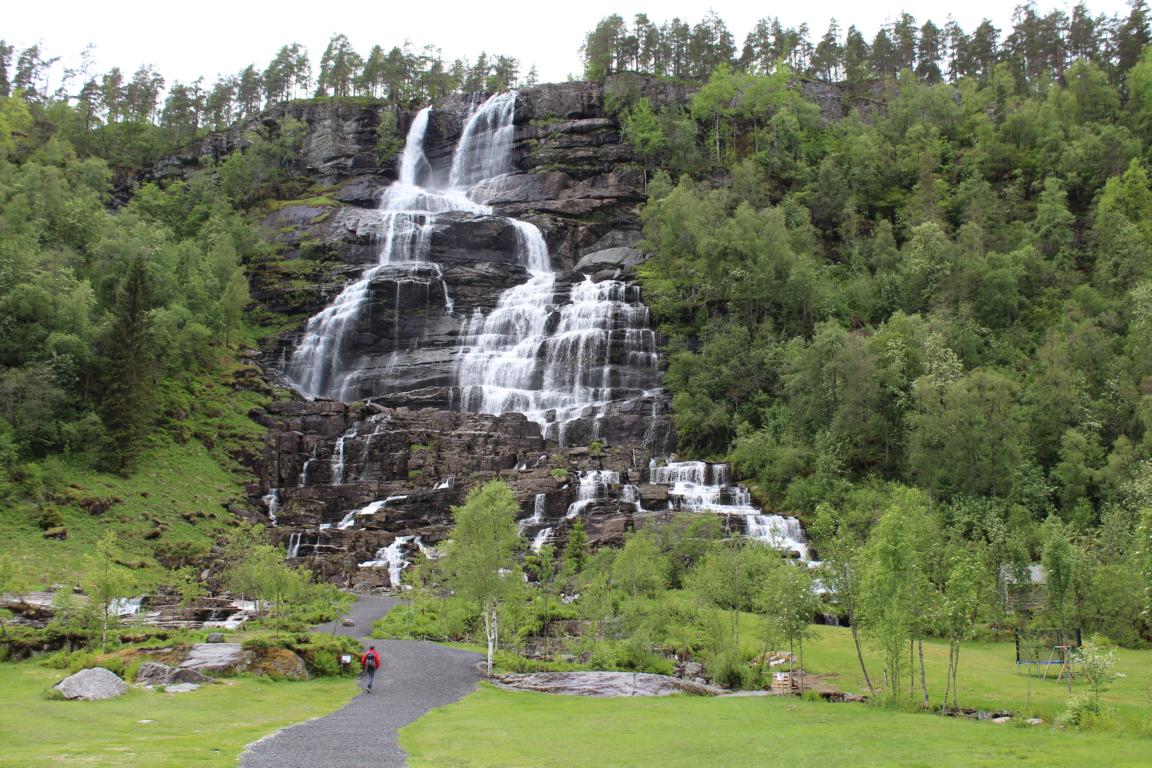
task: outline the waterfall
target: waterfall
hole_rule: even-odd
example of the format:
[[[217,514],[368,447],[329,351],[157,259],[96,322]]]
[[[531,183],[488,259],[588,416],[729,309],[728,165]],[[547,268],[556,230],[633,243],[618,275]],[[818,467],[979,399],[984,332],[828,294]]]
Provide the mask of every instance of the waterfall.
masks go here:
[[[287,553],[287,559],[296,559],[299,555],[299,551],[303,535],[302,532],[297,532],[290,535]]]
[[[344,481],[345,460],[344,455],[345,443],[350,433],[346,433],[337,440],[332,460],[332,468],[331,472],[332,476],[331,485],[342,485]],[[355,435],[355,430],[350,430],[351,434]]]
[[[454,155],[449,180],[449,187],[455,189],[468,188],[482,181],[496,177],[512,170],[511,154],[517,93],[512,91],[494,96],[471,114],[464,127]]]
[[[482,413],[520,412],[539,425],[546,437],[564,444],[597,438],[613,403],[652,397],[661,392],[655,338],[638,288],[619,281],[578,281],[552,272],[549,250],[541,231],[529,222],[507,219],[515,231],[518,262],[530,272],[527,282],[504,291],[489,314],[478,310],[462,319],[454,385],[449,396],[453,409]],[[399,179],[380,196],[378,241],[382,243],[376,264],[351,281],[326,308],[311,318],[284,372],[307,397],[327,396],[347,401],[372,390],[365,377],[382,380],[378,367],[360,374],[361,361],[350,350],[350,341],[369,320],[365,314],[374,281],[383,278],[396,281],[396,316],[401,315],[402,285],[415,285],[429,298],[435,285],[449,317],[456,312],[441,266],[427,261],[430,235],[439,214],[492,215],[492,209],[469,198],[485,182],[513,171],[517,93],[496,94],[480,104],[472,101],[452,158],[445,187],[440,189],[423,145],[431,113],[423,109],[412,121],[399,164]],[[397,322],[393,357],[402,355]],[[344,480],[342,463],[335,479]]]
[[[378,277],[387,277],[396,281],[398,315],[401,284],[416,284],[428,291],[434,283],[439,285],[448,314],[453,312],[453,303],[440,265],[427,261],[430,235],[438,214],[461,211],[477,215],[490,215],[491,208],[471,202],[466,189],[455,184],[451,189],[438,191],[419,186],[420,181],[429,179],[431,168],[422,148],[429,117],[429,107],[419,112],[410,127],[401,159],[399,180],[383,192],[378,209],[380,222],[376,238],[382,243],[376,263],[344,288],[331,304],[308,321],[304,335],[288,363],[285,373],[301,392],[308,397],[329,396],[346,401],[355,392],[357,359],[348,355],[345,348],[369,303],[371,286]],[[484,155],[491,149],[506,152],[512,138],[487,140],[484,128],[491,124],[491,114],[503,114],[503,103],[488,106],[499,99],[516,101],[513,93],[492,98],[473,114],[470,121],[469,146],[458,149],[458,159],[482,170],[493,165]],[[471,178],[473,172],[457,174],[461,178]]]
[[[378,550],[373,560],[359,563],[360,568],[373,568],[386,567],[389,573],[390,583],[393,589],[402,589],[401,578],[401,572],[411,565],[407,552],[413,545],[427,557],[432,558],[434,553],[424,546],[419,536],[398,536],[391,544]]]
[[[585,417],[598,424],[612,402],[652,395],[658,384],[657,359],[654,333],[648,328],[649,316],[635,288],[618,281],[595,282],[590,278],[569,286],[557,285],[555,273],[536,271],[528,282],[505,291],[494,310],[486,317],[478,313],[466,324],[463,335],[465,351],[458,362],[457,377],[462,410],[499,414],[511,411],[521,412],[540,425],[545,436],[565,445],[569,423]],[[522,262],[536,263],[543,259],[535,249],[526,249]]]
[[[419,111],[413,120],[408,132],[404,149],[400,161],[400,169],[399,178],[401,183],[414,186],[418,185],[422,176],[426,177],[431,171],[431,166],[425,155],[423,147],[425,135],[429,119],[430,109],[426,108]]]
[[[620,477],[618,472],[609,470],[592,470],[580,472],[577,493],[577,500],[570,504],[566,515],[566,519],[574,519],[580,516],[590,507],[608,498],[609,486],[619,485]]]
[[[730,484],[730,466],[721,463],[709,464],[701,461],[669,462],[661,467],[654,458],[649,465],[649,476],[652,483],[669,486],[669,501],[671,508],[696,513],[714,513],[738,519],[743,523],[745,535],[782,551],[795,553],[799,559],[811,567],[818,564],[811,560],[806,536],[798,519],[779,515],[766,515],[752,503],[751,496],[745,487]]]
[[[266,506],[270,522],[272,527],[277,527],[278,523],[277,515],[280,507],[279,489],[273,488],[261,499]]]
[[[553,531],[553,527],[547,527],[540,530],[536,535],[531,545],[533,552],[539,553],[549,540]]]
[[[519,521],[518,526],[520,533],[522,533],[531,526],[538,525],[543,522],[544,515],[546,508],[546,493],[535,494],[534,501],[534,507],[532,516]]]
[[[143,598],[138,597],[134,598],[115,598],[110,601],[108,610],[110,615],[125,617],[135,616],[139,614],[143,603]]]

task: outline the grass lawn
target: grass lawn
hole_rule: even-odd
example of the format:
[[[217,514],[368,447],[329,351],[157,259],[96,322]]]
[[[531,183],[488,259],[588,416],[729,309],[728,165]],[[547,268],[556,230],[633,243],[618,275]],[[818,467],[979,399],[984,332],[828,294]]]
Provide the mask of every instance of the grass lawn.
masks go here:
[[[1049,720],[1062,710],[1068,697],[1067,681],[1055,681],[1056,668],[1051,669],[1045,681],[1016,668],[1013,642],[973,643],[962,644],[958,678],[960,706],[990,710],[1001,709],[1032,714]],[[1117,650],[1116,672],[1122,675],[1102,697],[1102,704],[1113,711],[1109,720],[1100,726],[1132,732],[1146,730],[1152,723],[1152,651]],[[805,645],[805,666],[814,673],[834,673],[832,683],[843,690],[867,693],[848,628],[815,627],[819,637]],[[929,692],[933,705],[941,702],[944,692],[948,649],[946,643],[931,641],[924,644]],[[880,684],[882,657],[865,644],[865,656],[874,684]],[[1086,690],[1086,682],[1076,679],[1073,685],[1074,694]],[[1146,764],[1152,765],[1152,742],[1148,742],[1149,758]]]
[[[134,689],[121,698],[99,702],[48,701],[42,693],[66,674],[30,663],[1,663],[0,672],[0,762],[6,768],[41,768],[54,765],[157,768],[193,766],[234,767],[244,746],[285,726],[328,714],[344,705],[357,691],[350,679],[323,679],[306,682],[274,682],[249,678],[230,680],[186,694],[167,694]]]
[[[839,761],[852,766],[920,766],[938,768],[953,766],[1137,766],[1147,768],[1152,752],[1152,740],[1140,736],[1087,732],[1056,732],[1049,729],[956,720],[853,704],[836,704],[770,697],[713,699],[692,697],[613,699],[597,699],[504,691],[484,686],[476,694],[432,712],[401,731],[401,745],[409,752],[411,768],[592,766],[677,768],[771,766],[827,768]]]

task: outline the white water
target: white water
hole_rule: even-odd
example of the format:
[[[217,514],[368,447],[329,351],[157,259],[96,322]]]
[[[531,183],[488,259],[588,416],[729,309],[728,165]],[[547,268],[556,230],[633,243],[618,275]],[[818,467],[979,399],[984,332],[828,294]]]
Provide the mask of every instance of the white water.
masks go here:
[[[669,503],[672,508],[695,513],[709,513],[738,517],[743,521],[746,536],[783,551],[796,553],[803,562],[813,565],[806,536],[798,519],[779,515],[766,515],[752,503],[750,495],[743,486],[731,485],[729,467],[725,464],[709,464],[700,461],[670,462],[663,466],[652,460],[649,470],[651,482],[669,486]]]
[[[534,270],[529,281],[504,292],[490,315],[475,314],[465,326],[462,336],[465,350],[458,363],[457,376],[462,410],[486,413],[520,412],[539,425],[546,436],[566,445],[566,427],[577,418],[591,418],[597,427],[610,402],[653,395],[658,382],[655,337],[649,326],[649,314],[636,289],[618,281],[593,282],[590,277],[573,285],[558,285],[554,273]],[[530,267],[547,257],[540,233],[529,225],[522,232],[522,262]]]
[[[546,494],[541,493],[534,496],[534,505],[533,514],[531,517],[521,520],[518,525],[521,534],[530,526],[538,525],[543,522],[546,508]]]
[[[540,530],[536,535],[531,545],[532,550],[537,553],[539,553],[551,537],[553,531],[553,527],[547,527]]]
[[[424,546],[419,536],[399,536],[388,546],[378,550],[374,560],[363,562],[358,565],[362,568],[372,568],[387,567],[392,588],[401,589],[401,572],[410,565],[406,552],[413,544],[430,559],[434,556],[433,552]]]
[[[541,426],[545,436],[567,445],[571,425],[579,419],[589,424],[574,440],[598,436],[611,403],[651,397],[660,393],[655,338],[637,288],[618,281],[558,283],[541,230],[530,223],[509,219],[516,232],[518,262],[530,271],[529,281],[506,291],[487,317],[478,311],[464,320],[451,405],[463,411],[498,414],[519,411]],[[455,312],[440,266],[426,261],[431,229],[439,214],[453,212],[490,216],[491,209],[470,199],[471,190],[483,195],[483,183],[515,170],[513,148],[517,94],[510,92],[491,97],[479,106],[472,105],[454,152],[445,187],[441,190],[422,146],[430,117],[426,108],[413,119],[399,166],[399,180],[385,191],[380,204],[379,262],[346,286],[329,306],[309,320],[303,337],[286,368],[286,374],[309,398],[323,395],[347,401],[370,391],[356,370],[361,362],[346,346],[358,329],[373,280],[382,276],[396,281],[398,314],[401,284],[420,283],[428,296],[433,284],[441,285],[447,312]],[[343,465],[337,475],[343,481]]]
[[[455,152],[449,179],[449,187],[455,189],[466,189],[480,182],[511,171],[511,150],[514,131],[514,119],[517,94],[513,91],[494,96],[473,112],[465,124]]]
[[[506,172],[502,165],[509,162],[516,93],[512,92],[492,97],[470,116],[455,156],[448,190],[422,188],[420,182],[431,183],[431,167],[422,149],[430,111],[424,108],[412,121],[401,158],[399,180],[383,192],[378,210],[380,222],[377,238],[382,243],[376,264],[347,285],[330,305],[309,320],[304,334],[287,367],[286,374],[307,397],[327,395],[344,401],[355,395],[357,359],[348,355],[345,348],[369,302],[370,285],[380,275],[395,280],[399,305],[401,284],[419,284],[429,291],[437,283],[449,315],[455,311],[440,265],[427,261],[430,234],[439,214],[457,212],[490,216],[491,209],[468,198],[468,188],[478,181]]]
[[[332,462],[332,485],[341,485],[344,481],[345,459],[345,443],[349,435],[346,433],[336,441]],[[352,430],[353,435],[355,430]]]
[[[135,616],[139,614],[142,606],[143,598],[137,597],[135,598],[114,598],[109,604],[109,614],[124,617]]]
[[[273,488],[261,499],[266,506],[270,522],[272,527],[277,527],[278,523],[277,515],[280,507],[279,489]]]
[[[592,470],[580,472],[579,481],[577,492],[577,500],[570,504],[565,519],[574,519],[582,515],[586,510],[597,502],[605,500],[608,496],[609,486],[620,484],[620,477],[618,472],[609,470]]]

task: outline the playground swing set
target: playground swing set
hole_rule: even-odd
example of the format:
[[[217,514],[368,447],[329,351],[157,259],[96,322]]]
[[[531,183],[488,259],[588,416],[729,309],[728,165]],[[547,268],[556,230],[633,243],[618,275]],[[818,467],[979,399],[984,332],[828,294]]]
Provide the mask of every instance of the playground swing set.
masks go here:
[[[1035,629],[1017,631],[1015,638],[1017,672],[1024,666],[1030,676],[1035,674],[1034,670],[1038,668],[1042,669],[1041,679],[1046,679],[1052,669],[1056,669],[1056,680],[1067,679],[1070,683],[1075,675],[1074,663],[1076,650],[1081,647],[1081,635],[1080,630]]]

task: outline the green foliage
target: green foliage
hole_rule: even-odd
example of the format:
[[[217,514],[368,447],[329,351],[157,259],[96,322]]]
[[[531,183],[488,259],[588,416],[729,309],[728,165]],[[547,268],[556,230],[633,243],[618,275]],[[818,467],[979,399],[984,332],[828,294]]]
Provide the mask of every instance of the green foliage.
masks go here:
[[[510,488],[502,481],[492,481],[470,491],[463,506],[453,508],[454,527],[450,539],[452,544],[445,556],[442,574],[457,593],[469,600],[480,609],[485,627],[488,654],[487,667],[491,675],[498,635],[499,605],[520,589],[519,568],[513,555],[520,541],[515,521],[519,506]]]

